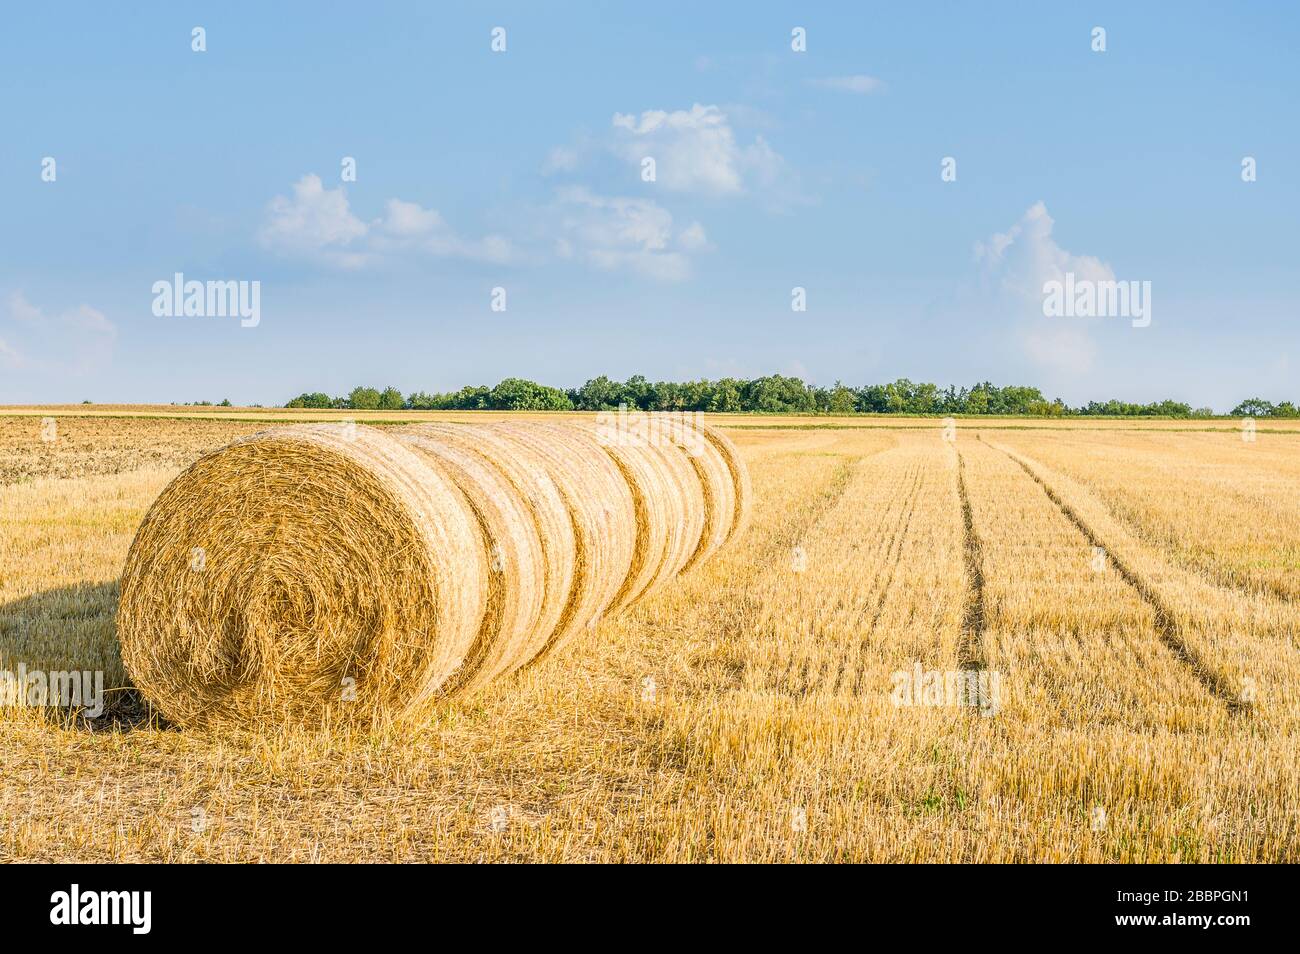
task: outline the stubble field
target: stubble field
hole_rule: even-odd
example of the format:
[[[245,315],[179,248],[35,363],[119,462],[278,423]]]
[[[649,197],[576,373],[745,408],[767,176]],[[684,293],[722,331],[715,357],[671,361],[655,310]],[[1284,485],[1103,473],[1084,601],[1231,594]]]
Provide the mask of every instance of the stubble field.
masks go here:
[[[1297,861],[1300,853],[1300,434],[1261,425],[1251,441],[1234,422],[959,421],[952,432],[926,419],[718,418],[748,459],[756,495],[754,524],[737,544],[622,617],[610,617],[561,652],[465,701],[445,703],[427,728],[396,734],[185,733],[147,718],[127,687],[114,632],[118,576],[137,525],[152,500],[186,463],[285,412],[34,408],[0,415],[0,670],[103,670],[111,707],[96,721],[45,708],[0,710],[0,860],[243,861],[599,860],[604,861]],[[957,673],[973,673],[981,691],[965,706],[946,692]]]

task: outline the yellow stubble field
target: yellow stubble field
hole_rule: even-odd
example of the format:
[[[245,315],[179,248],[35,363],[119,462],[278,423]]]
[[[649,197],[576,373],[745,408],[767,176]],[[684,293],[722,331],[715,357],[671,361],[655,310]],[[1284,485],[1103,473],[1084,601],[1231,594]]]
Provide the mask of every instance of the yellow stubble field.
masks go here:
[[[756,495],[754,523],[739,543],[624,616],[609,618],[563,651],[467,700],[446,703],[424,729],[386,734],[181,732],[141,713],[119,659],[114,626],[118,575],[138,522],[164,484],[198,455],[286,416],[285,411],[65,407],[0,411],[0,670],[102,671],[110,707],[94,721],[63,710],[10,706],[0,711],[0,860],[319,861],[420,860],[887,861],[1297,861],[1300,845],[1300,434],[1261,425],[1250,441],[1233,422],[1000,421],[860,418],[718,418],[748,459]]]

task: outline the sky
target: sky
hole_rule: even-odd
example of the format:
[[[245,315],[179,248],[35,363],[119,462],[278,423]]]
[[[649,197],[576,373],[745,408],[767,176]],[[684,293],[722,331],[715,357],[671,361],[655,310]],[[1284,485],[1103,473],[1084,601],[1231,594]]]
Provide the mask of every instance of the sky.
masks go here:
[[[0,403],[235,401],[278,405],[304,390],[343,394],[357,384],[439,392],[518,375],[565,388],[601,374],[666,380],[792,374],[823,385],[896,380],[1033,385],[1066,401],[1176,399],[1225,412],[1244,397],[1300,400],[1300,302],[1297,261],[1300,183],[1300,8],[1263,3],[1213,4],[715,4],[658,2],[653,4],[186,4],[16,6],[0,39]],[[1044,315],[1044,284],[1065,279],[1134,282],[1150,291],[1147,325],[1122,315]],[[256,323],[234,316],[169,314],[155,287],[180,273],[186,281],[259,283]]]

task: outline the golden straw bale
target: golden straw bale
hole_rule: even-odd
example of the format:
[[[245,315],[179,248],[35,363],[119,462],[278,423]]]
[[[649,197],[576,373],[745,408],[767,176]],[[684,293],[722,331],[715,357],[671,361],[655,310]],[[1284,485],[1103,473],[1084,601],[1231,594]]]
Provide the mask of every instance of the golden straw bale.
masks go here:
[[[571,426],[534,422],[503,422],[488,423],[482,427],[518,441],[538,455],[568,507],[574,530],[577,555],[572,609],[567,627],[545,649],[549,652],[586,626],[592,625],[611,608],[630,574],[636,545],[637,524],[632,493],[615,465],[593,441]]]
[[[477,639],[446,690],[456,692],[472,690],[507,672],[516,670],[534,654],[531,644],[538,630],[545,596],[545,560],[536,524],[520,493],[495,465],[478,453],[432,433],[390,432],[392,437],[420,455],[460,489],[474,515],[488,556],[488,593],[485,612]]]
[[[743,533],[748,526],[752,510],[753,491],[748,469],[736,445],[716,427],[702,423],[699,428],[709,443],[721,456],[730,474],[735,496],[735,505],[734,516],[723,542],[723,546],[728,545]]]
[[[688,418],[667,431],[673,442],[685,455],[699,482],[703,497],[704,521],[698,544],[680,571],[685,573],[717,552],[725,543],[735,520],[737,489],[726,460],[716,446],[708,440],[697,419]]]
[[[124,569],[117,623],[124,664],[135,683],[169,720],[182,724],[396,720],[420,711],[454,674],[478,637],[488,597],[488,559],[474,514],[457,488],[416,453],[373,429],[348,425],[310,425],[265,431],[204,456],[171,483],[149,510],[132,545]]]
[[[541,545],[543,568],[544,596],[531,636],[521,654],[523,664],[533,660],[554,643],[562,640],[572,628],[583,624],[574,618],[579,601],[575,592],[577,552],[574,524],[568,508],[542,457],[525,444],[503,433],[473,425],[433,422],[402,427],[399,432],[430,436],[454,446],[463,452],[478,455],[487,464],[497,469],[529,514]]]

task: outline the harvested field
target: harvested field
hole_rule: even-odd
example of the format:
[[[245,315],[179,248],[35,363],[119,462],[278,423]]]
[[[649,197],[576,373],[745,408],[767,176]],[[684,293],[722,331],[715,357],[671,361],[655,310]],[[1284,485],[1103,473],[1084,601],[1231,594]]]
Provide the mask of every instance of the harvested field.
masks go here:
[[[41,442],[39,416],[0,417],[0,670],[101,671],[110,706],[94,721],[57,708],[6,707],[0,730],[0,860],[201,861],[531,860],[674,861],[1294,861],[1300,858],[1300,509],[1300,435],[1261,428],[1252,443],[1231,426],[1200,430],[1141,424],[961,421],[950,443],[936,420],[880,422],[720,418],[752,476],[752,518],[740,538],[622,611],[578,627],[553,601],[537,612],[557,622],[538,662],[463,697],[437,702],[417,729],[187,731],[147,716],[130,693],[114,626],[122,567],[142,516],[172,478],[204,451],[267,427],[266,422],[146,416],[165,409],[118,409],[123,417],[58,418],[58,440]],[[567,532],[592,537],[600,524],[573,475],[530,502],[550,528],[531,540],[543,578],[584,579],[582,569],[547,556]],[[448,480],[527,482],[528,466],[475,476],[474,448],[447,422],[427,429],[428,439],[457,443],[464,470]],[[593,607],[618,595],[589,570],[579,598]],[[657,572],[645,560],[622,596],[630,600]],[[504,509],[481,517],[502,528],[519,517]],[[522,440],[507,422],[492,446]],[[655,559],[688,562],[685,545]]]

